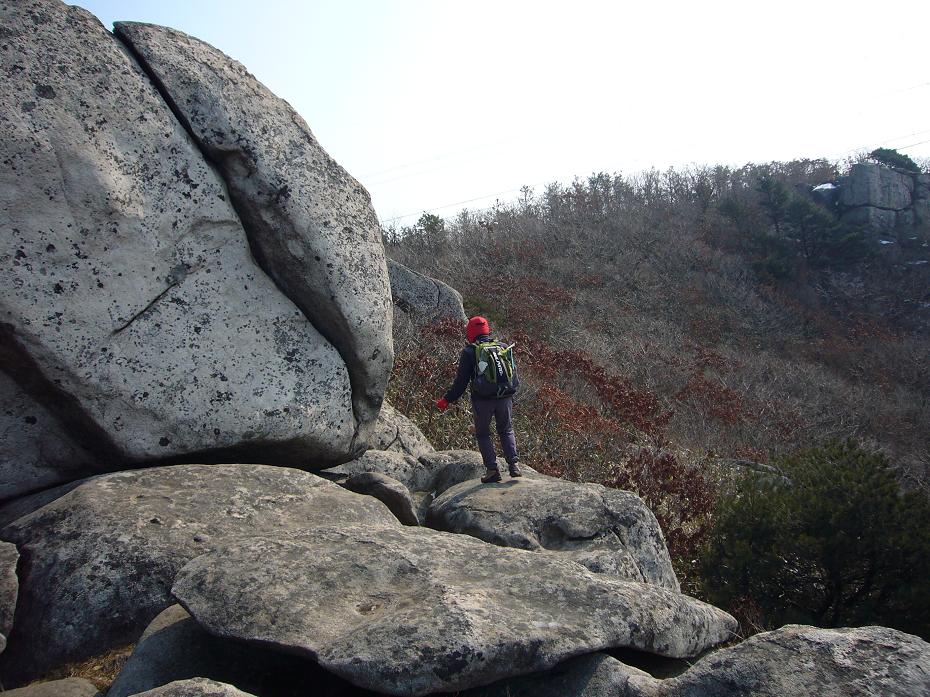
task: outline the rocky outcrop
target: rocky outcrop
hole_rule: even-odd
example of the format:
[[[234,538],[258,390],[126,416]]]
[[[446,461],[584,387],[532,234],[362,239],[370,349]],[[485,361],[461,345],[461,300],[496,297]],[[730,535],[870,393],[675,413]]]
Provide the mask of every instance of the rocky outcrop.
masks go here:
[[[908,228],[917,225],[930,224],[930,188],[928,184],[928,176],[894,169],[874,163],[860,163],[853,165],[848,175],[840,179],[838,207],[844,221],[863,225],[876,230],[888,230],[898,227]]]
[[[195,678],[186,680],[174,682],[164,686],[135,695],[135,697],[257,697],[249,693],[243,692],[231,685],[203,678]]]
[[[528,472],[524,477],[490,485],[471,480],[449,488],[430,505],[426,521],[431,528],[467,534],[497,545],[530,550],[547,550],[577,562],[596,572],[611,574],[620,578],[655,584],[678,592],[679,587],[661,530],[655,517],[639,497],[632,493],[592,484],[580,484]]]
[[[729,638],[737,623],[728,615],[704,603],[655,585],[620,581],[548,555],[497,547],[472,538],[415,527],[379,528],[349,526],[316,530],[312,535],[288,539],[254,538],[225,545],[194,559],[180,571],[172,592],[201,625],[214,634],[313,658],[328,670],[361,687],[399,695],[417,695],[468,688],[506,677],[548,669],[564,658],[612,646],[627,646],[663,655],[692,656]]]
[[[416,325],[425,324],[441,319],[466,320],[461,294],[453,288],[442,282],[419,273],[389,258],[387,264],[389,273],[391,293],[394,305],[407,315]]]
[[[292,697],[296,694],[321,695],[328,697],[362,697],[377,694],[364,691],[325,671],[315,662],[304,657],[291,655],[261,647],[223,639],[211,635],[198,625],[182,607],[175,605],[162,612],[149,626],[117,678],[108,691],[107,697],[125,697],[177,681],[197,677],[203,677],[232,685],[246,692],[266,697]]]
[[[252,250],[262,267],[323,335],[338,349],[349,371],[356,417],[361,427],[371,427],[376,419],[393,363],[390,291],[380,227],[366,190],[323,151],[305,122],[289,105],[256,80],[242,65],[206,43],[175,30],[146,24],[116,23],[115,32],[140,59],[205,154],[223,175],[234,205],[248,231]]]
[[[101,697],[101,694],[93,684],[86,680],[79,678],[68,678],[60,680],[33,684],[26,687],[4,691],[4,697]]]
[[[384,505],[373,498],[355,495],[314,475],[287,468],[256,465],[181,465],[105,475],[91,480],[35,512],[6,526],[0,536],[17,544],[23,558],[20,567],[20,595],[13,632],[2,662],[7,676],[34,677],[53,666],[100,653],[135,640],[155,614],[173,603],[169,592],[177,571],[189,560],[233,538],[265,534],[279,539],[327,525],[399,525]],[[307,572],[303,561],[297,566]]]
[[[13,625],[15,611],[19,588],[17,572],[17,564],[19,556],[15,545],[0,541],[0,654],[6,648],[7,638]]]
[[[93,471],[184,458],[212,461],[261,461],[309,467],[344,461],[353,453],[355,430],[349,374],[339,354],[253,260],[245,233],[225,187],[147,77],[121,45],[86,11],[51,0],[25,0],[0,7],[2,33],[0,109],[4,115],[5,135],[0,145],[0,284],[4,287],[0,341],[3,370],[38,403],[52,411],[64,431],[94,451]],[[29,465],[0,497],[37,485],[39,470],[43,487],[75,477],[73,467],[59,473],[54,462]],[[339,273],[368,273],[364,268],[342,268]],[[7,451],[1,459],[15,462],[20,454]],[[383,304],[389,304],[386,279]]]

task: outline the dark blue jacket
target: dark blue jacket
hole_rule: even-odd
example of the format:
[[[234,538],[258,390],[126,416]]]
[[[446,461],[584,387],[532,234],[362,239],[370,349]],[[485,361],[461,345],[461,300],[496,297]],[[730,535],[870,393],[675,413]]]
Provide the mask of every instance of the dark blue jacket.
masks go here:
[[[456,378],[451,387],[444,396],[447,401],[454,402],[459,399],[468,387],[475,372],[475,348],[473,344],[469,344],[465,346],[460,355]],[[476,338],[475,342],[488,341],[491,337],[488,335],[481,335]],[[474,397],[473,398],[480,399],[480,397]]]

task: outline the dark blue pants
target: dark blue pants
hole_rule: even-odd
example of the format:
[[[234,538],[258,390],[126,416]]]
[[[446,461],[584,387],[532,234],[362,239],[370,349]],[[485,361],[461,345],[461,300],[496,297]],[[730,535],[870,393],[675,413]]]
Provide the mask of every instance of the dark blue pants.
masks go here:
[[[491,417],[494,417],[497,432],[500,439],[506,461],[510,464],[517,462],[518,458],[514,433],[512,425],[512,397],[497,399],[486,399],[472,398],[476,440],[485,465],[489,469],[497,469],[496,454],[490,428]]]

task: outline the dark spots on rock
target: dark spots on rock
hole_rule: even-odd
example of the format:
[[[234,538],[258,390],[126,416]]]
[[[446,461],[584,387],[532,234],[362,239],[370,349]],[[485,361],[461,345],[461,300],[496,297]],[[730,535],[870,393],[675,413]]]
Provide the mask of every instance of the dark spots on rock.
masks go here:
[[[214,427],[213,432],[215,436],[219,436],[221,432],[219,428],[215,428]]]
[[[199,335],[202,331],[202,327],[196,324],[193,328],[194,333]]]
[[[20,249],[18,250],[17,250],[14,256],[17,259],[25,259],[27,256],[24,251]]]
[[[52,99],[56,97],[56,93],[52,86],[48,85],[39,85],[35,87],[35,92],[37,96],[45,99]]]
[[[27,424],[31,425],[35,425],[37,422],[37,418],[34,416],[25,416],[24,420]]]
[[[216,404],[220,403],[231,402],[233,397],[232,392],[228,392],[216,391],[215,396],[210,399],[210,404]]]
[[[59,295],[64,293],[64,289],[61,283],[56,283],[53,288],[55,294],[59,294]]]
[[[22,110],[28,113],[35,109],[37,103],[32,101],[22,102]]]
[[[321,257],[320,256],[316,256],[314,257],[315,261],[319,262],[321,261]]]
[[[162,437],[159,441],[159,445],[163,447],[167,446],[171,443],[170,439],[166,437]]]
[[[96,286],[101,289],[105,287],[103,283],[97,279]]]
[[[57,250],[56,249],[55,245],[50,243],[46,247],[46,252],[51,253],[55,252]]]
[[[150,519],[149,523],[157,525],[161,525],[163,524],[161,520],[157,517],[152,517],[154,518]]]

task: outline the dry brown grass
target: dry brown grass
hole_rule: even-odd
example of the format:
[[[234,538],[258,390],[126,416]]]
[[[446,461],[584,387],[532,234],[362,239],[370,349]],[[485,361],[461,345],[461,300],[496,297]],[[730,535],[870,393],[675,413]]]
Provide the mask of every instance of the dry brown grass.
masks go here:
[[[34,681],[30,684],[68,678],[82,678],[92,683],[104,694],[110,687],[125,664],[134,649],[134,644],[124,647],[113,649],[101,655],[86,660],[65,665],[51,672],[40,680]]]

